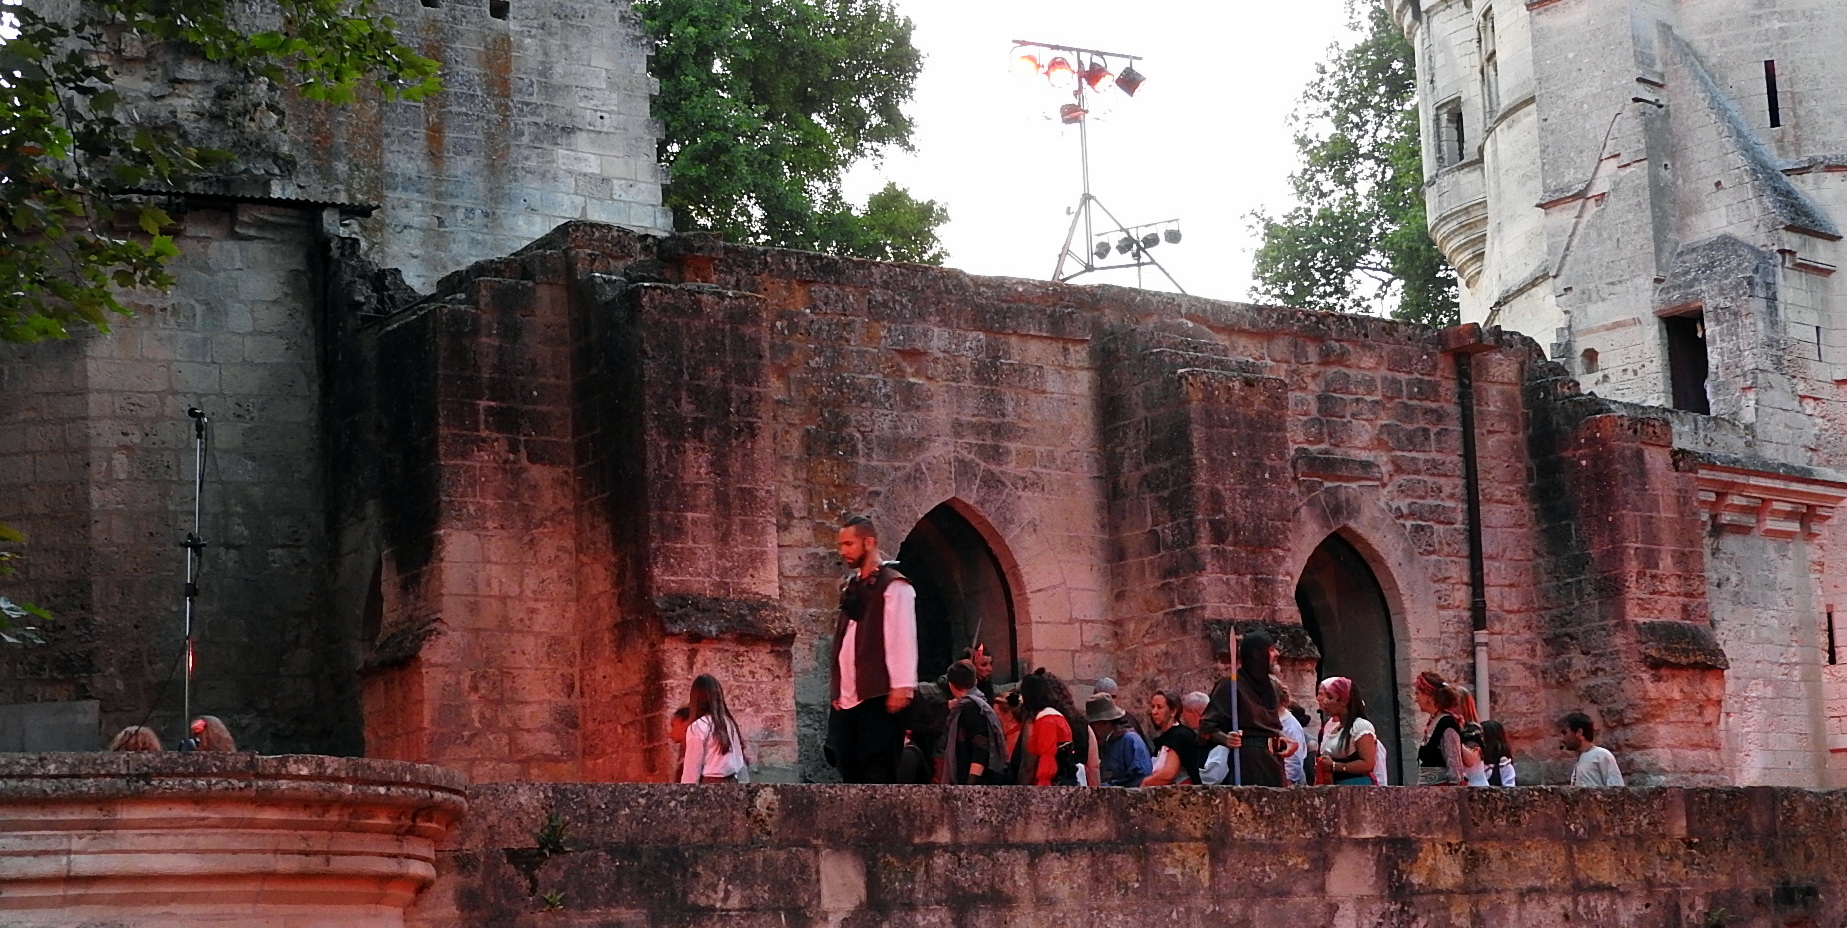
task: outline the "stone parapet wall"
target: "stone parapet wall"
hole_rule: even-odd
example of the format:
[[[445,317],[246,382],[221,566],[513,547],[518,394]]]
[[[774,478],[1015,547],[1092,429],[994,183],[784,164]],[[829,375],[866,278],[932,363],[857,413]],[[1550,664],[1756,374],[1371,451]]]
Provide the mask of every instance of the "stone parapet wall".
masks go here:
[[[1617,790],[1316,788],[1295,790],[1180,788],[1141,790],[823,786],[715,787],[490,785],[471,790],[472,817],[438,856],[438,882],[406,915],[412,928],[515,925],[836,926],[1142,926],[1562,926],[1833,925],[1847,915],[1838,861],[1847,851],[1847,796],[1770,788]],[[550,815],[565,823],[565,848],[547,856],[534,841]]]
[[[0,925],[17,928],[129,925],[145,928],[259,926],[273,928],[398,928],[405,905],[434,879],[435,850],[466,806],[463,778],[442,768],[385,761],[300,755],[91,753],[0,755]]]

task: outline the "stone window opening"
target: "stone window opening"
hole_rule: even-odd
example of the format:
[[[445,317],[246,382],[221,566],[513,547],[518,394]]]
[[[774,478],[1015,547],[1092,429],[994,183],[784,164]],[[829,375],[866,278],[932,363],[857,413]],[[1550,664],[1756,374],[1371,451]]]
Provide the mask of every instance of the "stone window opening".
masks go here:
[[[1766,93],[1768,119],[1770,128],[1779,128],[1782,124],[1776,67],[1776,60],[1764,60],[1763,65]]]
[[[423,7],[431,9],[438,9],[442,6],[440,0],[420,0]]]
[[[1839,664],[1839,658],[1837,638],[1837,631],[1833,609],[1828,609],[1825,614],[1825,619],[1827,647],[1827,664],[1834,665]]]
[[[1440,104],[1437,110],[1438,167],[1447,167],[1459,164],[1466,160],[1466,137],[1464,116],[1460,99]]]
[[[1599,366],[1599,352],[1593,348],[1587,348],[1582,351],[1580,357],[1580,368],[1582,374],[1588,374],[1595,373]]]
[[[1711,414],[1708,377],[1710,372],[1706,335],[1702,313],[1693,313],[1662,318],[1667,347],[1668,368],[1673,408],[1705,415]]]
[[[510,0],[489,0],[488,8],[490,17],[500,20],[507,20],[510,12]]]
[[[1482,64],[1482,74],[1485,116],[1491,121],[1500,109],[1500,97],[1498,83],[1498,61],[1493,12],[1485,12],[1480,23],[1479,36]]]

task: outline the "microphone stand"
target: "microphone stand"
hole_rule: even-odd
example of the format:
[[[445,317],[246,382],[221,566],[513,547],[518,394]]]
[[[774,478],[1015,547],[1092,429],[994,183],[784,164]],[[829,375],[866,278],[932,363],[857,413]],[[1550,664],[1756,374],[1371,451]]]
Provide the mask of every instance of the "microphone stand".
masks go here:
[[[198,580],[205,543],[200,537],[208,418],[200,408],[190,407],[186,414],[194,420],[195,467],[193,525],[182,544],[186,551],[186,578],[184,588],[184,665],[181,751],[194,750],[197,742],[191,735],[189,724],[191,717],[190,703],[195,670],[194,610],[199,591]]]

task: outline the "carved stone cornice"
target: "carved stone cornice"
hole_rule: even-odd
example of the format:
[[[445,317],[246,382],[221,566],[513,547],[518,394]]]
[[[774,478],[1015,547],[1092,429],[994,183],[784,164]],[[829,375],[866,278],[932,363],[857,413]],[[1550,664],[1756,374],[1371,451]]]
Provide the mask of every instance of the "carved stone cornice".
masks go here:
[[[1722,531],[1746,534],[1756,533],[1772,539],[1814,538],[1847,496],[1847,483],[1800,475],[1748,469],[1701,461],[1696,476],[1701,507]]]

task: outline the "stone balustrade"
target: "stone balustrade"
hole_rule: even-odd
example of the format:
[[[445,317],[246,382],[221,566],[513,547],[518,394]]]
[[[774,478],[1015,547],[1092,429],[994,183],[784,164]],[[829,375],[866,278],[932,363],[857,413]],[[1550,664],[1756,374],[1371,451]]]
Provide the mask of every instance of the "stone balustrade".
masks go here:
[[[393,928],[402,924],[404,908],[435,879],[435,850],[466,807],[464,779],[450,770],[402,762],[303,755],[68,753],[0,755],[0,924],[12,928],[62,928],[83,925],[131,925],[142,928],[231,926],[274,928]]]

